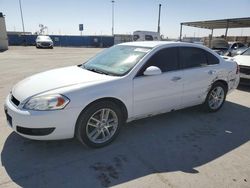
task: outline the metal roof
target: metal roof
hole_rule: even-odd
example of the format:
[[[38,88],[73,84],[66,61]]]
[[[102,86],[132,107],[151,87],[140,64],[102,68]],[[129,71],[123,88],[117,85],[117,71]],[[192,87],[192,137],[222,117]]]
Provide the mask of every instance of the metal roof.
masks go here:
[[[194,27],[210,29],[215,29],[232,28],[239,28],[250,27],[250,17],[247,17],[243,18],[237,18],[227,19],[215,20],[201,21],[189,22],[185,22],[181,23],[182,25]]]

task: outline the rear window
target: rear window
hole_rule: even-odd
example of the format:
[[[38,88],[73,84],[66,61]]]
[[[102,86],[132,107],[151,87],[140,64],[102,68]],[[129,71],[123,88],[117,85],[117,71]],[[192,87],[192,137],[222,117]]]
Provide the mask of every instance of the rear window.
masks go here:
[[[249,47],[247,51],[246,49],[246,51],[242,53],[242,55],[246,55],[250,56],[250,49]]]
[[[153,36],[151,35],[145,35],[145,40],[148,41],[153,41]]]
[[[238,43],[238,47],[240,48],[246,46],[244,44],[240,43]]]

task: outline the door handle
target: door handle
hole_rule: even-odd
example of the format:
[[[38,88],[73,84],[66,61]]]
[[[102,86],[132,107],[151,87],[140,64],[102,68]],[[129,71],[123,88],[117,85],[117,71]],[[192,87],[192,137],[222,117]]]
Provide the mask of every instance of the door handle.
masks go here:
[[[176,76],[172,78],[172,79],[170,80],[175,82],[181,79],[181,77]]]
[[[208,73],[210,75],[212,75],[216,73],[216,71],[214,70],[209,70]]]

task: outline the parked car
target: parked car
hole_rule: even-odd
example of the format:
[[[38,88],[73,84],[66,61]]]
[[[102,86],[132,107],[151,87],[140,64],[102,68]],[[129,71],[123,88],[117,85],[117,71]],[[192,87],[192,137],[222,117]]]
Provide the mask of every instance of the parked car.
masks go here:
[[[228,42],[225,39],[221,38],[216,38],[212,40],[211,43],[211,49],[215,51],[217,54],[222,55],[220,56],[226,55],[227,51],[228,53],[229,46]]]
[[[229,46],[228,53],[227,55],[229,56],[233,56],[238,55],[245,51],[248,47],[244,44],[240,42],[229,42]]]
[[[133,34],[133,41],[160,41],[161,39],[161,37],[159,33],[158,32],[148,31],[135,31]]]
[[[53,49],[53,42],[51,38],[49,36],[39,35],[38,37],[37,35],[36,42],[36,48],[49,48]]]
[[[102,147],[113,141],[118,134],[122,125],[126,122],[188,107],[201,104],[208,112],[216,112],[222,107],[227,94],[237,87],[239,82],[239,76],[237,62],[225,60],[207,47],[190,43],[153,41],[154,42],[133,42],[116,45],[102,52],[81,65],[56,69],[37,74],[22,80],[13,87],[5,102],[5,111],[8,123],[12,129],[23,137],[39,140],[51,140],[77,137],[79,141],[91,147]]]
[[[234,55],[234,60],[239,64],[240,70],[240,84],[250,85],[250,48],[249,48],[242,53],[242,54],[235,56]]]

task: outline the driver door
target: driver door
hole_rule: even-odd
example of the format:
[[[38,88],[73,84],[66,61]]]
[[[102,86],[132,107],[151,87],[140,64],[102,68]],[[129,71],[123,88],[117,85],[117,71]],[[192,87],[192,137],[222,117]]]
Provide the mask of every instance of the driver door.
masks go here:
[[[170,48],[167,48],[160,50],[153,55],[145,64],[137,74],[133,81],[133,95],[134,113],[135,117],[147,116],[165,112],[173,110],[180,108],[182,99],[183,85],[183,74],[178,62],[178,49],[174,47]],[[149,66],[155,66],[161,69],[162,73],[158,75],[146,76],[142,74]]]

